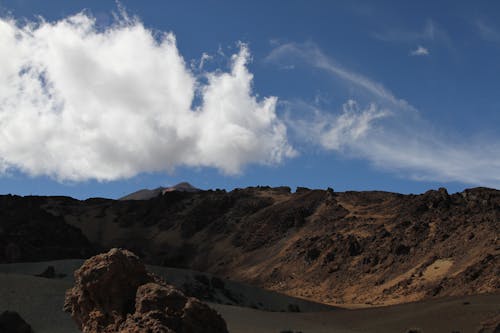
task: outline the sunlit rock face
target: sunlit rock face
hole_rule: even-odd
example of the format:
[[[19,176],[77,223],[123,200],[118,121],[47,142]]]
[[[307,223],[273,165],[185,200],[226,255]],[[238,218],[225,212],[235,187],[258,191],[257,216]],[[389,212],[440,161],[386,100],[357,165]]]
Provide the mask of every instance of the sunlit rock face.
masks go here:
[[[80,329],[87,333],[109,333],[113,332],[132,333],[148,332],[161,333],[223,333],[227,332],[226,324],[220,315],[197,299],[185,296],[182,292],[167,284],[155,275],[147,272],[145,266],[136,255],[129,251],[115,248],[106,253],[95,256],[87,260],[75,273],[75,286],[67,291],[64,307],[65,311],[70,313]]]

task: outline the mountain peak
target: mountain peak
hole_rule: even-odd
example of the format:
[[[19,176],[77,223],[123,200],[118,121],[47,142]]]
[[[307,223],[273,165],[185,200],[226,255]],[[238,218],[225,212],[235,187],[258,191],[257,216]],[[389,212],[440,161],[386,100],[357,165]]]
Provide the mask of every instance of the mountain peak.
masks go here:
[[[163,189],[162,193],[170,192],[174,191],[191,192],[197,192],[201,190],[191,185],[190,183],[186,182],[181,182],[173,186]]]
[[[118,199],[121,200],[148,200],[156,197],[168,192],[178,191],[183,192],[197,192],[201,190],[193,186],[187,182],[181,182],[173,186],[165,187],[160,187],[153,189],[142,189],[129,194]]]

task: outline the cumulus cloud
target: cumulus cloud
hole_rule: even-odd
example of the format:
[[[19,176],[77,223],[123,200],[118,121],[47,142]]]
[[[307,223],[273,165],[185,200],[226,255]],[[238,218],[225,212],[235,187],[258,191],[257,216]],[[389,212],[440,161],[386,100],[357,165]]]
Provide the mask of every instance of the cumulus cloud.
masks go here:
[[[413,56],[426,56],[430,54],[428,49],[424,47],[419,45],[416,49],[410,51],[410,55]]]
[[[253,77],[247,67],[250,54],[247,46],[241,43],[239,53],[232,55],[229,71],[218,71],[194,74],[177,49],[175,37],[172,33],[152,33],[136,18],[121,17],[111,26],[104,29],[96,27],[95,19],[89,14],[81,13],[55,22],[31,22],[22,25],[10,18],[0,18],[0,136],[0,172],[16,169],[33,176],[46,175],[61,180],[80,181],[89,179],[110,180],[131,177],[142,172],[170,171],[179,166],[216,168],[227,174],[239,173],[248,163],[277,164],[296,153],[287,141],[287,127],[276,115],[277,97],[257,98],[252,90]],[[200,71],[208,57],[203,54]],[[197,96],[202,100],[197,107],[194,101]]]
[[[367,77],[344,68],[311,43],[301,44],[291,43],[278,46],[270,54],[267,60],[279,63],[288,58],[301,59],[310,65],[323,70],[342,83],[355,87],[357,91],[350,89],[351,97],[339,110],[322,107],[302,101],[295,101],[287,103],[288,113],[287,122],[289,128],[301,138],[321,147],[326,150],[344,154],[349,157],[366,159],[379,168],[393,171],[418,180],[452,181],[500,188],[500,137],[470,137],[458,136],[440,131],[422,117],[418,111],[406,101],[398,98],[388,89],[381,84]]]

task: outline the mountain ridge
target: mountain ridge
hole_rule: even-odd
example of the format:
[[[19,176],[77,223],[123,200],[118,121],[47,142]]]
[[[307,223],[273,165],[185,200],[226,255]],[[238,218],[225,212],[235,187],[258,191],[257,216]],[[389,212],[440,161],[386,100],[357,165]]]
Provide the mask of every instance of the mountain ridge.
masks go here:
[[[299,189],[292,194],[289,187],[251,187],[232,191],[166,192],[149,200],[127,201],[104,199],[88,199],[84,201],[61,197],[3,197],[0,206],[3,212],[8,206],[23,207],[29,204],[41,215],[40,221],[56,219],[80,231],[95,252],[115,247],[123,247],[134,251],[150,264],[195,269],[299,297],[329,304],[364,304],[387,305],[445,296],[498,292],[500,288],[499,247],[500,191],[486,188],[475,188],[449,195],[445,189],[431,190],[419,195],[374,191],[366,192]],[[8,220],[2,219],[2,238],[20,249],[17,261],[53,259],[33,255],[41,251],[30,250],[30,244],[16,244],[15,233],[7,230]],[[22,215],[19,207],[11,215]],[[9,261],[5,254],[0,260]]]

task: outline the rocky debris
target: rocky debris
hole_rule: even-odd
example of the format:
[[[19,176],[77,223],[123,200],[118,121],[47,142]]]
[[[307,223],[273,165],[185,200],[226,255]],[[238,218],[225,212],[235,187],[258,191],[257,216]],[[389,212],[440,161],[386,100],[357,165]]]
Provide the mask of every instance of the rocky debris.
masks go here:
[[[221,279],[214,276],[210,278],[208,276],[201,274],[196,274],[193,279],[189,279],[183,283],[182,290],[185,295],[197,298],[201,300],[223,304],[234,305],[241,305],[245,303],[240,294],[238,295],[226,287],[225,282]]]
[[[227,332],[225,321],[212,309],[195,298],[185,296],[182,292],[167,284],[157,276],[147,272],[145,266],[136,255],[129,251],[120,249],[112,249],[107,253],[101,254],[88,259],[75,273],[75,286],[67,291],[64,307],[64,311],[69,312],[81,330],[86,333],[109,333],[113,332],[130,333],[223,333]]]
[[[50,279],[59,278],[63,278],[67,275],[66,274],[58,273],[56,273],[54,266],[48,266],[43,272],[39,274],[35,274],[36,277],[41,277]]]
[[[303,194],[308,192],[312,190],[306,187],[297,187],[295,193],[298,194]]]
[[[319,190],[299,190],[298,192],[291,194],[288,200],[276,203],[270,206],[261,209],[243,220],[231,241],[234,245],[248,251],[259,249],[263,247],[267,247],[280,239],[285,234],[291,230],[298,230],[303,227],[311,216],[326,198],[325,191]],[[331,208],[333,217],[336,205]],[[348,213],[340,212],[345,215]]]
[[[0,314],[0,333],[33,333],[33,331],[29,324],[26,323],[23,319],[17,312],[11,311],[5,311]]]
[[[500,333],[500,313],[486,320],[481,323],[481,327],[478,333]]]

